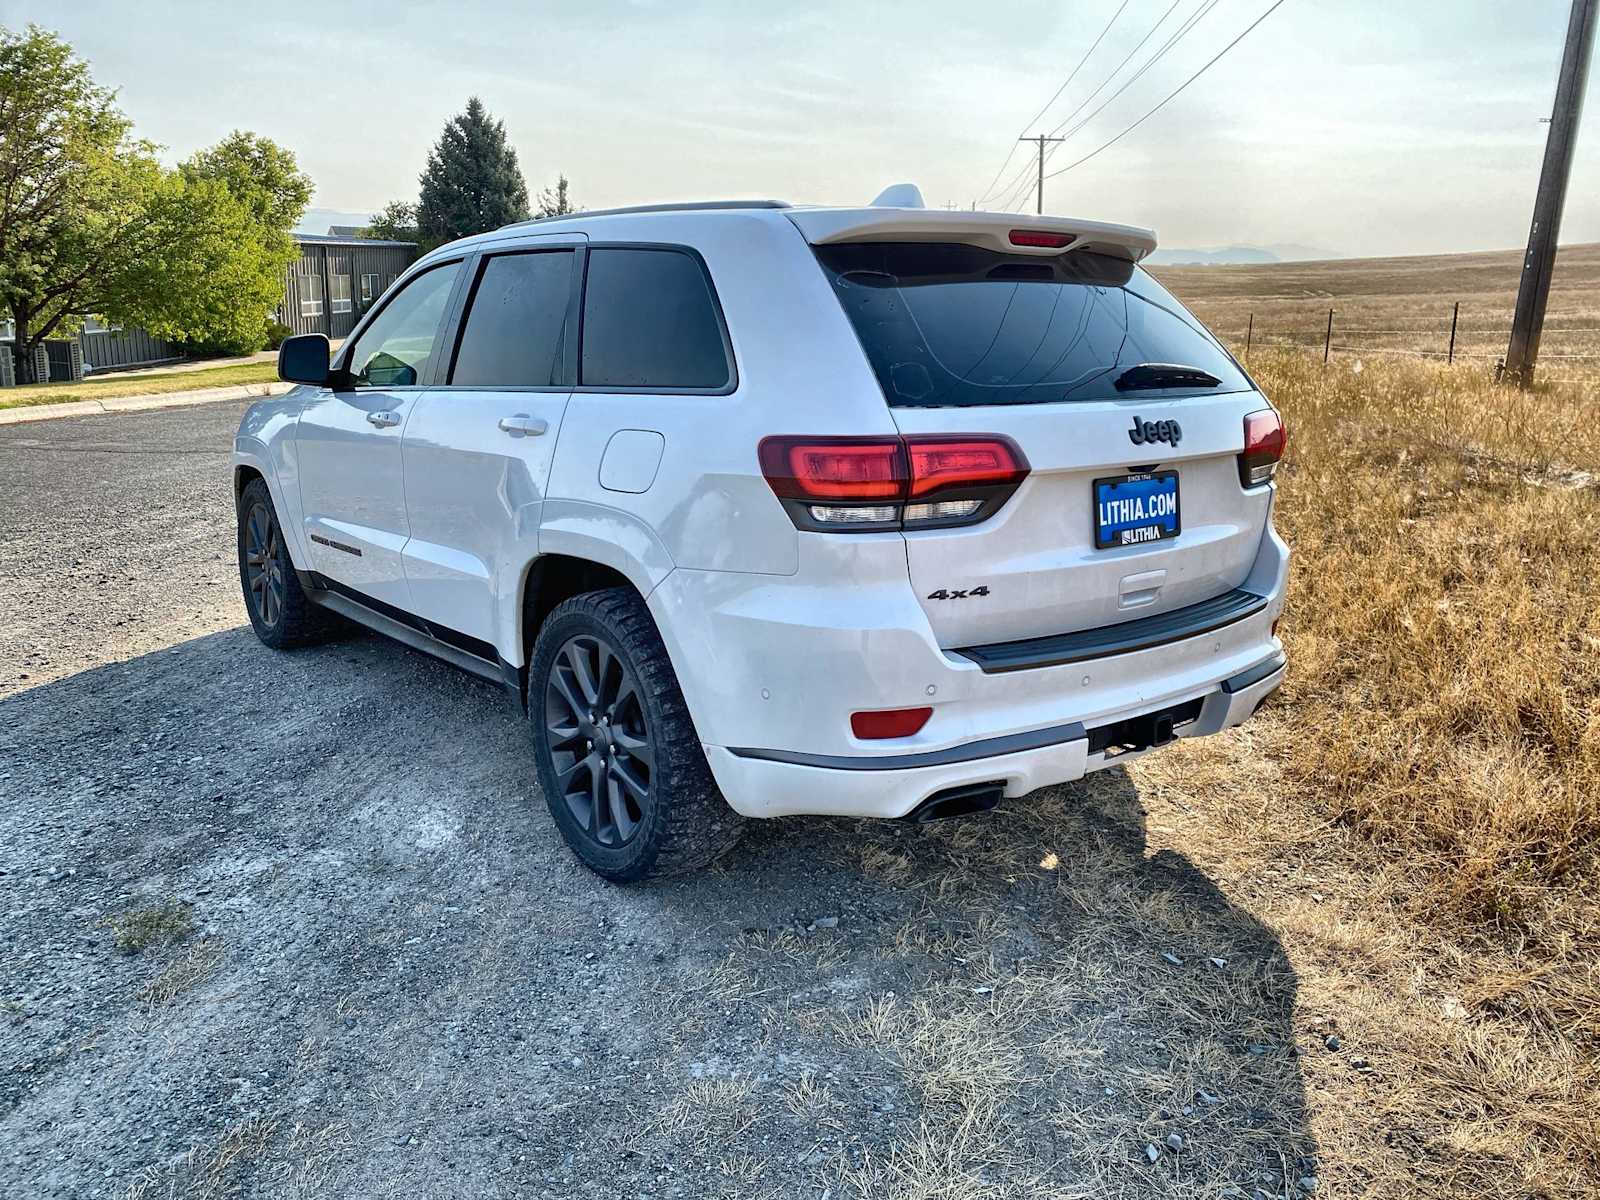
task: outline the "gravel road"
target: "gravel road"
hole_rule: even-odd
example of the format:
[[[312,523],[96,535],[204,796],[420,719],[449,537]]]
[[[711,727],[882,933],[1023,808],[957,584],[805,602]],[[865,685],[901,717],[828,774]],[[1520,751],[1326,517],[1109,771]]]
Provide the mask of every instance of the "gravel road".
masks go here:
[[[1315,1165],[1296,1063],[1295,980],[1274,937],[1178,852],[1151,848],[1135,771],[1025,799],[985,819],[929,828],[804,819],[758,824],[731,858],[701,876],[638,888],[609,887],[578,868],[559,840],[539,796],[520,714],[505,694],[428,658],[363,634],[294,655],[269,652],[250,633],[238,594],[226,452],[243,403],[43,422],[0,430],[0,1196],[442,1196],[930,1196],[1290,1194]]]

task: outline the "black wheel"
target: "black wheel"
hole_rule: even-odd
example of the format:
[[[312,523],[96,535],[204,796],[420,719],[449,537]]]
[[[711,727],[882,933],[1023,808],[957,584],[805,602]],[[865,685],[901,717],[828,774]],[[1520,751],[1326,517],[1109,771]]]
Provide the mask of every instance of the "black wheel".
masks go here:
[[[528,712],[533,726],[538,775],[553,818],[569,846],[587,866],[605,878],[621,882],[689,871],[705,866],[734,845],[743,820],[728,807],[716,787],[661,639],[642,600],[628,588],[582,594],[555,608],[538,633],[529,675]]]
[[[329,614],[310,603],[300,585],[266,484],[258,478],[247,484],[238,497],[238,556],[241,584],[250,621],[259,639],[271,648],[282,649],[313,642],[324,638],[334,625]]]

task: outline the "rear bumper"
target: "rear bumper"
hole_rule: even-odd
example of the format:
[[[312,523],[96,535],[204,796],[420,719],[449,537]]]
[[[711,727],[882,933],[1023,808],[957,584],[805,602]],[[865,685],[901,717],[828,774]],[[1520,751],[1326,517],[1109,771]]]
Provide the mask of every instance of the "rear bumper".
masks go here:
[[[1082,662],[1152,648],[1217,630],[1267,609],[1270,598],[1241,587],[1204,602],[1161,614],[1089,631],[971,647],[957,652],[977,663],[985,673],[995,674]]]
[[[1281,668],[1259,680],[1236,682],[1283,654],[1271,627],[1283,608],[1288,549],[1269,526],[1254,564],[1238,587],[1265,601],[1223,626],[1154,644],[1105,651],[1098,657],[998,672],[988,671],[964,653],[939,647],[907,578],[902,539],[801,536],[801,570],[787,578],[677,569],[648,597],[717,781],[732,807],[752,817],[807,813],[895,817],[944,788],[1001,781],[1008,796],[1078,777],[1107,763],[1083,738],[1053,736],[1046,742],[1027,740],[1075,725],[1087,730],[1198,701],[1200,710],[1180,735],[1213,733],[1246,718],[1281,675]],[[934,714],[919,734],[891,741],[857,740],[849,730],[852,711],[931,706]]]
[[[770,817],[803,814],[883,818],[903,818],[936,793],[982,784],[999,784],[1005,797],[1018,797],[1043,787],[1074,781],[1093,771],[1131,761],[1151,750],[1092,751],[1091,727],[1073,724],[968,743],[940,751],[854,757],[704,746],[714,773],[731,806],[747,816]],[[1202,698],[1198,716],[1175,731],[1177,737],[1207,736],[1245,722],[1283,681],[1287,660],[1279,651],[1252,668],[1224,680]],[[1173,706],[1163,703],[1149,707],[1151,713]]]

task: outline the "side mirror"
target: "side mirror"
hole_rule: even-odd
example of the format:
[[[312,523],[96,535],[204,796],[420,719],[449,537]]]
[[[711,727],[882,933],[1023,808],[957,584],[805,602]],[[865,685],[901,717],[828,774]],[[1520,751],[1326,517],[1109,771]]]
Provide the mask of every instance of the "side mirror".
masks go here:
[[[278,354],[277,372],[280,379],[289,382],[325,386],[329,384],[331,355],[329,339],[320,333],[288,337],[281,343]]]

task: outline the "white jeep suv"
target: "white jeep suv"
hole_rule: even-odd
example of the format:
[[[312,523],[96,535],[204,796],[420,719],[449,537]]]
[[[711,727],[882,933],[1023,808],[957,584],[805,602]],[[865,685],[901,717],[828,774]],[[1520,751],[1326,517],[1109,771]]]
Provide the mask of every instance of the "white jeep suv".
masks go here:
[[[622,881],[702,866],[731,845],[744,818],[820,814],[924,820],[973,811],[1246,720],[1281,681],[1286,661],[1274,630],[1283,602],[1288,550],[1270,524],[1283,432],[1278,416],[1236,360],[1137,263],[1156,246],[1149,230],[1080,220],[900,207],[826,208],[759,201],[652,206],[526,222],[433,250],[399,278],[336,353],[316,334],[283,343],[279,374],[302,386],[247,411],[233,452],[241,581],[254,630],[272,648],[312,641],[335,613],[504,684],[526,703],[540,785],[565,840],[600,875]]]

